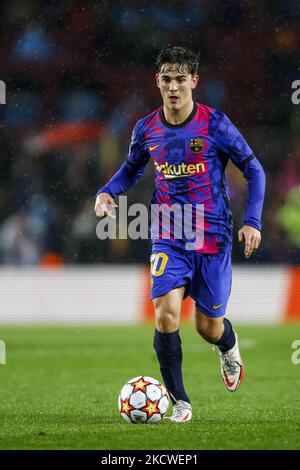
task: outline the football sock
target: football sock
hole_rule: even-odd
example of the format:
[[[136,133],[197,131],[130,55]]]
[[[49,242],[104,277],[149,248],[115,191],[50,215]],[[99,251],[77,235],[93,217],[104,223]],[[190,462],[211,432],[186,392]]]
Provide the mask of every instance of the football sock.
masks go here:
[[[154,347],[159,361],[161,373],[166,387],[176,400],[183,400],[187,402],[190,402],[189,398],[186,393],[184,388],[182,374],[182,356],[181,341],[178,330],[172,333],[162,333],[155,329],[154,342]],[[175,403],[174,399],[171,397],[173,404]]]
[[[230,321],[225,318],[224,319],[224,332],[221,338],[220,339],[216,344],[221,352],[224,353],[228,351],[233,348],[236,342],[236,340],[234,332],[231,324]]]

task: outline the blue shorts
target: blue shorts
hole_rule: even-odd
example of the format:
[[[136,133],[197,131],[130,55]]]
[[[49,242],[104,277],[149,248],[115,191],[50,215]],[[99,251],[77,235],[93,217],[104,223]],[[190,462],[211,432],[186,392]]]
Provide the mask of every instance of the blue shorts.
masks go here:
[[[151,266],[151,299],[162,296],[174,289],[182,286],[186,286],[184,298],[189,295],[195,302],[197,308],[202,312],[211,317],[220,317],[225,315],[227,305],[231,290],[232,278],[231,252],[216,254],[199,254],[185,251],[179,248],[168,245],[158,244],[160,245],[153,245],[152,253],[150,258]]]

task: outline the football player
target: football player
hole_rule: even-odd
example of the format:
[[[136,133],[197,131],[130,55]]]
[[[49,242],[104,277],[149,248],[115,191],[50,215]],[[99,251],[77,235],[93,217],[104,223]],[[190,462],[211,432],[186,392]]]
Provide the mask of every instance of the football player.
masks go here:
[[[261,218],[265,189],[265,176],[261,165],[242,135],[223,112],[193,100],[193,91],[198,83],[198,56],[192,51],[182,47],[171,47],[161,51],[156,62],[156,84],[160,91],[162,99],[162,106],[138,121],[134,127],[127,160],[105,186],[99,189],[96,197],[95,212],[97,216],[112,216],[111,207],[117,207],[113,198],[125,192],[141,178],[149,160],[153,161],[155,172],[155,190],[151,204],[161,207],[190,204],[192,208],[203,207],[202,237],[198,237],[192,249],[185,231],[180,238],[175,236],[176,217],[171,213],[171,232],[168,237],[164,237],[164,230],[152,230],[152,247],[151,294],[155,312],[155,326],[154,345],[163,379],[173,401],[173,414],[171,418],[174,422],[183,423],[190,421],[192,417],[191,402],[183,384],[181,339],[179,333],[182,300],[189,294],[195,302],[195,323],[197,331],[208,342],[215,345],[220,360],[221,372],[226,388],[234,393],[243,381],[244,368],[239,349],[238,338],[229,320],[225,318],[226,308],[231,289],[232,273],[231,253],[233,237],[232,216],[229,204],[229,190],[225,176],[225,169],[229,158],[240,170],[248,182],[248,196],[244,216],[244,224],[238,232],[238,240],[244,243],[244,254],[247,259],[258,249],[261,241]],[[198,229],[193,211],[193,226],[196,234]]]

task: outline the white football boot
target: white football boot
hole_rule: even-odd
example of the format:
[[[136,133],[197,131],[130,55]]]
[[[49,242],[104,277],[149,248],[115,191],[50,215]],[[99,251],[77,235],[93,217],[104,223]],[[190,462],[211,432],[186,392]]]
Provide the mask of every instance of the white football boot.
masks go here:
[[[235,332],[236,343],[232,349],[224,353],[221,352],[218,347],[218,352],[220,360],[221,370],[221,374],[225,385],[227,389],[231,392],[236,391],[241,384],[244,376],[244,368],[242,360],[240,355],[238,343],[238,338]]]
[[[192,409],[190,403],[187,402],[182,400],[178,400],[173,406],[173,413],[171,417],[170,418],[171,421],[178,423],[184,423],[189,422],[192,418]]]

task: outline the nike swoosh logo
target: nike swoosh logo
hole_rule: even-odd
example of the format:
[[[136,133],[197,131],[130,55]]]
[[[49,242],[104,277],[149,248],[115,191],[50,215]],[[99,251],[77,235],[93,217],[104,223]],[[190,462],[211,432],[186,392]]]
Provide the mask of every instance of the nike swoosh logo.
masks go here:
[[[227,375],[225,371],[223,371],[224,373],[226,383],[229,388],[233,386],[235,382],[235,380],[232,381],[232,382],[229,380]]]
[[[156,145],[154,146],[150,146],[149,149],[151,151],[156,150],[159,146],[160,145]]]
[[[215,305],[213,305],[213,308],[214,310],[220,308],[223,304],[223,303],[217,306]]]

